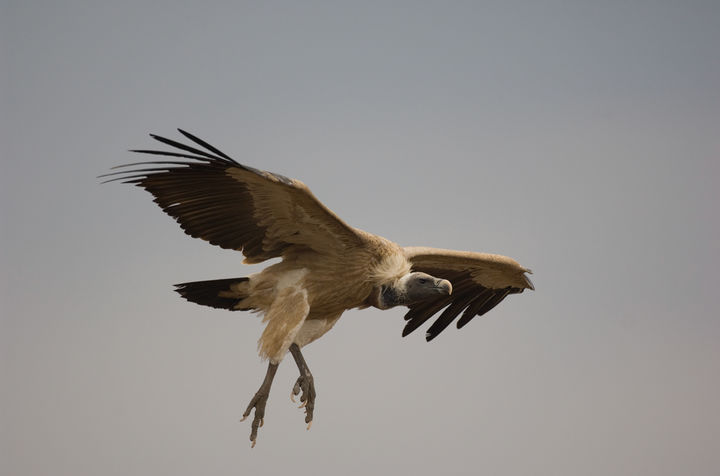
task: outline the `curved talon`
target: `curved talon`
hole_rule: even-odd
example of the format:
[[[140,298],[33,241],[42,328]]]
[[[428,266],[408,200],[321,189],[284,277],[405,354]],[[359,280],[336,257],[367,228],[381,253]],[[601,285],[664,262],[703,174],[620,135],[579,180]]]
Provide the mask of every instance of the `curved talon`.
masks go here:
[[[248,415],[244,415],[239,421],[240,422],[244,422],[247,418]]]
[[[297,407],[300,408],[304,408],[307,404],[307,400],[303,402]]]
[[[254,448],[256,444],[256,439],[253,439],[251,442],[251,448]]]
[[[306,428],[306,430],[310,430],[311,426],[312,426],[313,420],[311,420],[308,424]]]
[[[297,403],[294,397],[295,397],[296,393],[295,395],[294,392],[291,391],[290,398],[293,403]]]
[[[259,426],[258,426],[259,428],[263,427],[264,423],[264,418],[261,418],[259,422]]]

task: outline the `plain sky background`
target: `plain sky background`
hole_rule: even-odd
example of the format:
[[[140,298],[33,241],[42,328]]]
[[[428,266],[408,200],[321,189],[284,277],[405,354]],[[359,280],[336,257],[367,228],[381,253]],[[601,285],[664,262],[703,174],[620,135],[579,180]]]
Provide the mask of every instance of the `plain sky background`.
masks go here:
[[[31,1],[4,1],[0,7],[1,101],[0,233],[2,404],[0,473],[10,475],[384,474],[601,475],[720,475],[720,320],[717,305],[720,247],[720,8],[718,1],[262,2]],[[137,160],[126,150],[153,146],[149,132],[177,138],[176,127],[188,129],[244,163],[300,179],[348,223],[403,244],[502,253],[533,269],[537,291],[511,297],[486,316],[457,331],[453,326],[428,345],[421,331],[401,339],[403,309],[348,311],[333,330],[304,351],[319,390],[316,417],[311,432],[288,397],[297,372],[291,360],[280,366],[256,449],[249,449],[249,423],[237,421],[265,374],[255,346],[262,329],[257,316],[203,308],[183,301],[172,290],[173,283],[246,275],[261,268],[241,265],[242,256],[187,237],[141,190],[118,184],[100,185],[96,177],[115,165]]]

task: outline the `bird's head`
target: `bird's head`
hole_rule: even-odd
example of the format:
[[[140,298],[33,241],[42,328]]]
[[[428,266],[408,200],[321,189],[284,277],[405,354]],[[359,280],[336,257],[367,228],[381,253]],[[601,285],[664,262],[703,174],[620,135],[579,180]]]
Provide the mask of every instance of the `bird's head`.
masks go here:
[[[426,273],[420,272],[414,272],[404,276],[399,284],[403,287],[407,302],[412,303],[418,302],[442,295],[450,295],[452,292],[452,286],[449,280],[436,278]]]

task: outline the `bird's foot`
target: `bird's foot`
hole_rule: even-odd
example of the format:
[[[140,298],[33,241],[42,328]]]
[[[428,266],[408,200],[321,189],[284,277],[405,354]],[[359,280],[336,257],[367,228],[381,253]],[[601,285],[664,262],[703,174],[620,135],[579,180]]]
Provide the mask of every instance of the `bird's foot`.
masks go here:
[[[251,443],[251,447],[255,447],[257,438],[258,429],[264,425],[264,419],[265,409],[269,393],[265,391],[261,388],[254,396],[244,413],[241,422],[245,421],[254,408],[255,410],[251,426],[251,432],[250,437]]]
[[[316,394],[313,377],[308,371],[307,374],[299,376],[290,395],[291,400],[296,403],[295,397],[302,392],[300,399],[301,405],[297,408],[304,408],[306,416],[305,419],[305,424],[306,422],[308,431],[312,425]]]
[[[262,384],[251,400],[244,413],[241,422],[246,420],[254,408],[255,409],[254,416],[251,426],[251,432],[250,437],[251,443],[251,447],[255,447],[257,439],[257,433],[259,428],[263,426],[266,404],[268,399],[272,381],[278,368],[278,364],[269,363],[268,370],[266,376]]]

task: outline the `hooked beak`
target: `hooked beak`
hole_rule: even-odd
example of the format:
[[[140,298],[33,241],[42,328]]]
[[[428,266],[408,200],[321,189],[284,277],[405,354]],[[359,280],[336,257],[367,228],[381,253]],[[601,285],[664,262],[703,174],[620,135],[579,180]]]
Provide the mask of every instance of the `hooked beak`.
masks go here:
[[[435,285],[436,290],[440,293],[442,294],[451,295],[452,293],[452,284],[447,280],[441,279],[443,280],[436,280]]]

